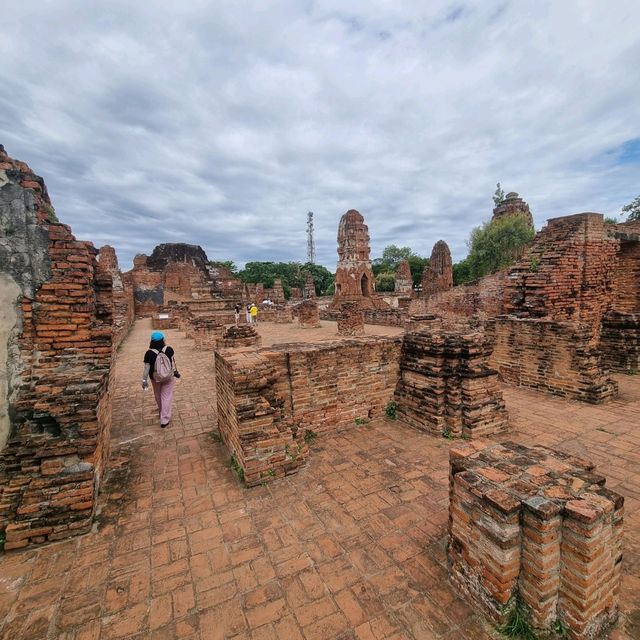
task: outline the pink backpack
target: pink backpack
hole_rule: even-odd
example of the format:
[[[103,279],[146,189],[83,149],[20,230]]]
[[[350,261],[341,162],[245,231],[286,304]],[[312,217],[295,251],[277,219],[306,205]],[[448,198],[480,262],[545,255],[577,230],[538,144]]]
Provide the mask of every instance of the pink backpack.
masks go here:
[[[173,377],[174,369],[171,361],[165,352],[166,346],[160,351],[152,349],[157,355],[154,367],[154,374],[153,378],[155,382],[160,383],[166,382]]]

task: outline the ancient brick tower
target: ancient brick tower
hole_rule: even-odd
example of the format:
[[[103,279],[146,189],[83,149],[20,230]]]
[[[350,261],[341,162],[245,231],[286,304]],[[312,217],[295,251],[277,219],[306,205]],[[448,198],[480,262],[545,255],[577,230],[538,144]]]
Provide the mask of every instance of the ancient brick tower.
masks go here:
[[[496,220],[510,215],[519,214],[525,215],[532,229],[533,227],[533,218],[528,204],[515,192],[511,192],[506,195],[505,200],[494,208],[493,213],[492,220]]]
[[[448,245],[443,240],[439,240],[434,246],[431,255],[429,267],[424,270],[422,278],[422,294],[425,298],[433,294],[450,289],[453,285],[453,275],[451,254]]]
[[[407,260],[401,261],[395,274],[395,282],[394,291],[397,293],[411,294],[412,290],[413,280],[409,264]]]
[[[337,240],[338,244],[338,260],[335,283],[335,294],[332,306],[338,308],[343,301],[359,301],[362,308],[379,308],[386,307],[385,302],[375,296],[374,279],[370,258],[369,233],[363,217],[357,210],[350,210],[342,216],[339,224]]]

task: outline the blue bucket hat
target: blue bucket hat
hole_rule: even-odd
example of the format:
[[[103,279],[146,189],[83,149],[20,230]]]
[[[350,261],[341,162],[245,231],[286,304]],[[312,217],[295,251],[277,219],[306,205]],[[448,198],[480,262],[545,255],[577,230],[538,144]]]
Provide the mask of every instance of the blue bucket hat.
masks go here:
[[[163,333],[159,331],[154,331],[151,335],[151,341],[159,341],[164,340],[164,336],[165,337]]]

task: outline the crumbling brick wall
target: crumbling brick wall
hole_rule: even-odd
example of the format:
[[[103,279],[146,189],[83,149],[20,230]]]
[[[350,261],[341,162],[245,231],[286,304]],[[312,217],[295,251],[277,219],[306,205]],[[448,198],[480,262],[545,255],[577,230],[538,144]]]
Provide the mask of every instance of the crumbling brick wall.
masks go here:
[[[244,480],[251,485],[296,471],[309,454],[303,437],[308,430],[320,434],[336,429],[356,427],[356,420],[380,417],[391,398],[397,381],[400,346],[400,338],[365,338],[318,345],[285,345],[257,351],[250,349],[222,350],[216,353],[216,388],[219,429],[226,444],[244,471]]]
[[[97,252],[90,243],[77,241],[68,226],[53,221],[53,211],[42,179],[34,175],[27,165],[11,160],[0,145],[0,273],[10,295],[4,302],[4,337],[7,341],[5,361],[0,364],[7,373],[7,386],[2,390],[0,413],[4,415],[4,432],[0,434],[0,530],[6,538],[5,549],[14,549],[87,531],[91,525],[97,491],[107,458],[111,422],[110,381],[113,300],[111,274],[97,270]]]
[[[506,276],[506,271],[501,271],[482,278],[472,283],[464,285],[459,285],[445,291],[433,293],[426,298],[412,300],[409,307],[410,315],[436,314],[446,318],[467,318],[474,316],[481,318],[491,318],[504,313],[504,292]]]
[[[536,630],[548,633],[560,622],[571,638],[590,640],[603,637],[617,618],[622,554],[623,497],[605,488],[605,478],[595,473],[593,465],[568,455],[538,446],[531,448],[510,442],[499,444],[479,441],[457,446],[450,451],[449,518],[448,560],[451,579],[463,595],[495,623],[503,624],[516,606]]]
[[[223,349],[249,347],[258,347],[262,344],[262,339],[253,326],[245,324],[237,326],[233,325],[227,328],[222,336],[218,341],[218,348]]]
[[[423,330],[418,332],[405,334],[402,346],[399,381],[394,396],[397,406],[397,416],[411,425],[434,435],[460,436],[472,438],[503,432],[508,429],[508,417],[502,394],[498,389],[497,372],[489,366],[491,343],[482,332],[466,333],[444,332],[440,330]]]
[[[140,253],[135,257],[133,269],[125,274],[127,280],[131,282],[135,304],[135,312],[137,316],[150,316],[158,312],[170,301],[186,301],[200,299],[211,299],[216,285],[209,277],[206,255],[200,246],[179,243],[169,243],[156,246],[150,257]]]
[[[592,325],[579,323],[561,322],[544,319],[517,318],[509,316],[501,316],[487,323],[486,328],[493,341],[494,346],[490,361],[505,382],[526,386],[557,395],[597,404],[607,401],[617,395],[617,383],[608,377],[602,365],[602,357],[597,345],[592,344]]]
[[[600,348],[603,355],[603,361],[608,368],[618,371],[640,371],[640,222],[631,222],[617,225],[608,232],[621,244],[616,263],[612,265],[614,276],[614,288],[611,308],[605,315],[603,319]]]
[[[116,253],[113,247],[106,245],[100,248],[98,256],[98,271],[110,274],[112,280],[113,302],[113,343],[115,349],[127,333],[135,318],[135,308],[133,292],[130,282],[124,279],[120,270]]]

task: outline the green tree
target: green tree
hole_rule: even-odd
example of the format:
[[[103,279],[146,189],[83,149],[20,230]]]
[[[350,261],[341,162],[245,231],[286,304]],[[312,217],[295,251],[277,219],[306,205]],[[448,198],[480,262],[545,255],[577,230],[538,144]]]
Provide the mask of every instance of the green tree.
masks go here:
[[[335,276],[323,266],[308,263],[304,265],[297,262],[282,263],[284,262],[253,261],[247,263],[244,269],[238,272],[238,276],[243,282],[254,283],[261,283],[267,288],[272,288],[276,279],[281,279],[286,298],[290,297],[290,290],[294,287],[302,289],[305,283],[305,271],[311,271],[318,295],[325,295],[328,288],[333,282]]]
[[[209,261],[209,265],[213,267],[222,267],[226,268],[230,270],[232,274],[237,275],[238,272],[237,267],[233,261],[228,260],[226,261]]]
[[[627,215],[627,221],[633,221],[640,220],[640,194],[633,201],[626,205],[622,207],[622,213]]]
[[[301,268],[304,276],[304,272],[310,272],[312,275],[317,295],[329,295],[328,291],[330,286],[333,285],[336,276],[323,266],[321,265],[309,263],[305,263]]]
[[[413,287],[418,286],[421,282],[422,274],[425,268],[429,266],[430,262],[430,258],[425,258],[415,255],[411,255],[408,260],[413,281]]]
[[[469,242],[470,249],[469,254],[465,261],[468,265],[470,278],[474,280],[488,274],[495,272],[512,264],[521,254],[524,247],[532,241],[535,236],[535,232],[531,227],[526,216],[518,214],[507,216],[490,221],[472,231]]]
[[[497,185],[496,190],[493,197],[494,204],[496,207],[502,203],[505,199],[505,194],[503,190],[501,188],[500,182],[498,182]]]
[[[472,279],[471,273],[470,266],[467,259],[461,261],[453,264],[453,277],[454,285],[464,284],[470,282]]]
[[[388,271],[380,273],[376,277],[376,291],[381,292],[389,292],[394,291],[395,285],[395,273]]]

